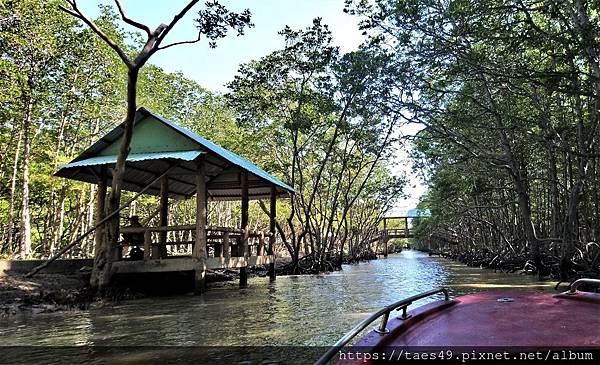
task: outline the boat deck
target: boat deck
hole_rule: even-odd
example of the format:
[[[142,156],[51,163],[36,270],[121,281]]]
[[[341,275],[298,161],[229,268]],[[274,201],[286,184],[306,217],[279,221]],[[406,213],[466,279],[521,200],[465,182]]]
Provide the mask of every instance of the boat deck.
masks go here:
[[[420,307],[409,313],[411,317],[404,320],[399,318],[391,320],[388,324],[389,334],[383,336],[375,332],[370,332],[355,346],[383,347],[387,346],[400,347],[485,347],[600,347],[600,295],[591,293],[579,292],[574,295],[562,294],[552,295],[540,292],[514,291],[487,292],[463,296],[448,302],[439,301]]]

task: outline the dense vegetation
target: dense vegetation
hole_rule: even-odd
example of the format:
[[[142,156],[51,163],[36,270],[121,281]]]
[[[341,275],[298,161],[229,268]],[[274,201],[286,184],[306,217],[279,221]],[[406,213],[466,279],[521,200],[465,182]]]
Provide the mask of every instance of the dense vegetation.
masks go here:
[[[433,217],[415,222],[418,246],[447,250],[453,256],[478,265],[530,271],[545,276],[600,275],[600,179],[600,11],[597,1],[518,0],[451,1],[407,0],[346,0],[345,11],[360,17],[367,40],[357,51],[342,55],[332,43],[330,30],[318,18],[304,30],[282,29],[285,48],[241,66],[229,82],[227,95],[214,94],[180,74],[170,74],[149,63],[139,73],[137,104],[153,110],[246,157],[295,187],[297,194],[280,205],[277,226],[281,249],[292,257],[291,272],[317,271],[338,268],[347,253],[350,260],[368,255],[381,218],[401,193],[402,181],[390,175],[388,164],[402,124],[415,123],[423,127],[412,139],[414,164],[429,184],[429,192],[422,198],[421,207],[430,209]],[[59,10],[60,1],[1,1],[0,5],[0,140],[0,215],[1,253],[6,256],[41,257],[56,251],[93,223],[94,187],[51,177],[52,172],[124,118],[127,72],[116,53],[74,18]],[[97,24],[129,54],[143,45],[140,35],[123,30],[120,16],[111,7],[104,7]],[[234,203],[212,203],[209,220],[222,225],[238,225],[239,206]],[[192,221],[187,201],[174,204],[171,219],[181,223]],[[251,225],[267,228],[264,204],[252,204]],[[156,202],[149,197],[128,210],[151,218]],[[90,256],[92,244],[88,240],[69,255]],[[200,21],[197,28],[220,39],[224,28],[213,31]],[[238,18],[230,18],[228,26],[236,28]],[[224,8],[217,7],[218,15],[228,14]]]
[[[171,74],[150,63],[138,70],[137,103],[182,125],[247,158],[294,186],[298,192],[291,200],[280,202],[278,228],[282,249],[294,259],[290,269],[295,272],[331,269],[340,266],[344,251],[356,259],[367,251],[380,217],[394,203],[392,198],[401,187],[401,181],[391,176],[387,166],[393,130],[399,119],[387,111],[385,101],[395,90],[386,86],[395,73],[388,72],[388,58],[376,49],[364,49],[344,56],[331,44],[331,36],[326,26],[317,21],[304,31],[282,30],[287,48],[240,67],[239,75],[230,84],[231,91],[226,97],[212,92],[181,74]],[[53,172],[123,120],[127,112],[127,71],[123,58],[76,18],[58,8],[69,4],[63,1],[18,0],[0,2],[0,126],[0,254],[5,257],[49,257],[94,225],[95,186],[52,177]],[[144,44],[142,35],[125,30],[116,8],[102,7],[101,16],[94,21],[131,59]],[[214,202],[209,204],[209,222],[221,226],[239,226],[239,204],[226,202]],[[154,224],[157,200],[147,196],[123,212],[124,216],[136,214]],[[182,224],[193,222],[193,201],[173,202],[169,220]],[[251,226],[267,229],[268,219],[259,202],[251,204]],[[89,257],[94,249],[91,237],[67,253],[65,257]],[[219,39],[222,29],[209,30],[200,21],[197,28]],[[225,9],[216,6],[217,13],[224,17]]]
[[[425,127],[415,138],[414,162],[429,182],[429,191],[420,204],[432,210],[433,218],[419,222],[419,245],[451,248],[454,256],[479,265],[528,270],[543,276],[554,275],[566,279],[576,275],[600,275],[600,248],[596,242],[600,237],[600,168],[598,139],[600,131],[600,10],[598,1],[511,0],[451,1],[378,0],[374,2],[348,1],[347,10],[363,16],[362,27],[371,35],[372,41],[395,52],[396,60],[409,73],[415,98],[409,119]]]

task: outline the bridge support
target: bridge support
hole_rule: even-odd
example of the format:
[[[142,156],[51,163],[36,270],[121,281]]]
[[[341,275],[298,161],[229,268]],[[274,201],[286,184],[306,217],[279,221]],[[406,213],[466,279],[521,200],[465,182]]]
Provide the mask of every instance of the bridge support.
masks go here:
[[[388,242],[387,225],[387,221],[384,217],[383,221],[384,229],[383,235],[384,253],[384,258],[387,258],[388,256]]]

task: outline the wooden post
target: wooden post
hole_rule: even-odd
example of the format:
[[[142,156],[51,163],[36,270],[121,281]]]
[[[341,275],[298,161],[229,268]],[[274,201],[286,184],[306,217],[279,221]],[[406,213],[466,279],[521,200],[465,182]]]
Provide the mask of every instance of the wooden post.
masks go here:
[[[258,238],[257,252],[257,256],[263,256],[264,254],[264,234],[261,232]]]
[[[205,163],[203,157],[201,157],[197,164],[196,187],[196,232],[194,248],[192,254],[193,259],[197,262],[197,266],[195,270],[195,293],[200,294],[204,293],[206,284],[205,278],[206,274],[206,260],[207,256],[206,243],[206,200],[207,200],[205,175]]]
[[[389,239],[387,231],[385,231],[384,236],[384,258],[386,258],[388,257],[389,247],[388,243]]]
[[[277,194],[275,185],[271,185],[270,196],[270,212],[269,216],[270,220],[270,223],[269,227],[271,235],[269,236],[268,255],[271,255],[273,257],[273,261],[275,260],[274,253],[274,248],[276,236],[276,202]],[[270,262],[268,271],[270,280],[273,281],[276,279],[275,268],[275,262]]]
[[[223,251],[224,257],[228,264],[230,257],[231,257],[230,246],[229,232],[225,231],[223,234]]]
[[[105,208],[107,189],[107,171],[105,166],[101,166],[101,170],[99,175],[98,184],[96,203],[95,222],[95,226],[105,218]],[[94,256],[98,255],[101,247],[102,247],[103,231],[104,226],[99,226],[95,232],[95,237]]]
[[[223,257],[222,244],[219,242],[214,242],[214,257]]]
[[[408,238],[409,234],[408,221],[408,217],[406,217],[404,218],[405,222],[405,238]]]
[[[168,203],[169,185],[168,176],[164,175],[161,179],[160,201],[159,210],[160,217],[159,218],[159,224],[162,228],[168,226],[169,202]],[[159,245],[157,250],[157,258],[165,258],[167,255],[167,251],[166,244],[168,231],[160,231],[159,234]]]
[[[152,243],[152,234],[150,230],[145,228],[144,233],[144,261],[148,261],[151,257]]]
[[[241,256],[247,259],[248,257],[248,238],[249,202],[248,179],[248,171],[241,171],[241,183],[242,187],[241,192],[241,228],[243,231],[242,235],[241,250]],[[247,287],[247,266],[245,266],[240,268],[240,288],[244,288]]]
[[[388,239],[387,223],[387,219],[385,218],[383,219],[384,229],[383,233],[384,249],[384,258],[387,258],[388,254],[388,243],[389,237]]]

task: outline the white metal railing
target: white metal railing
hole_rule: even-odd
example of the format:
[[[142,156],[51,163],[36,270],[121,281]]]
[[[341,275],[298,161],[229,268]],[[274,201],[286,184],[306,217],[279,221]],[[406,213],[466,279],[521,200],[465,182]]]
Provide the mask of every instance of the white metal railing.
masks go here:
[[[374,313],[364,320],[359,323],[334,344],[328,351],[315,362],[315,365],[324,365],[328,362],[349,342],[372,323],[383,316],[382,320],[379,326],[375,331],[381,334],[385,334],[389,332],[387,325],[390,313],[395,310],[402,310],[403,314],[400,318],[405,319],[410,317],[407,313],[407,307],[415,301],[421,299],[440,293],[443,293],[446,301],[449,301],[449,295],[446,288],[438,288],[409,297],[389,305]]]

